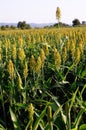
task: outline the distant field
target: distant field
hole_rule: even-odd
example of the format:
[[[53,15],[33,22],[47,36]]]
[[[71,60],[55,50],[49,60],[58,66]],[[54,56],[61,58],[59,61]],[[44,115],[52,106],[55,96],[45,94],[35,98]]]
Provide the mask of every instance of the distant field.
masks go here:
[[[81,130],[82,125],[83,123],[86,130],[86,27],[78,27],[74,28],[72,27],[70,28],[39,29],[19,30],[14,30],[0,31],[0,126],[1,130],[13,130],[11,129],[18,130],[72,130],[75,128],[74,130]]]

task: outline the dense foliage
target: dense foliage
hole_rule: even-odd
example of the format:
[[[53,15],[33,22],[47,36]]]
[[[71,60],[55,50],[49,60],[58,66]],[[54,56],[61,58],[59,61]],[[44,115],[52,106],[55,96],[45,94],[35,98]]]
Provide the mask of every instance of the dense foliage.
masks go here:
[[[81,130],[84,128],[86,129],[86,70],[86,28],[60,28],[58,29],[36,29],[24,30],[4,31],[0,32],[0,129],[3,130],[72,130],[78,130],[78,128]]]
[[[19,21],[17,25],[18,28],[21,29],[30,29],[31,28],[29,24],[27,24],[24,20],[23,22]]]
[[[79,20],[77,19],[75,19],[72,21],[74,27],[75,26],[79,26],[81,24]]]

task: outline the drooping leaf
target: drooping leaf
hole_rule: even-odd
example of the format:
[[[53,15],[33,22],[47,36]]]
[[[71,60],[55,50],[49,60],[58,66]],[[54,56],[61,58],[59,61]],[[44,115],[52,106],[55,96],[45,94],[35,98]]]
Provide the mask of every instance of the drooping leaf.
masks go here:
[[[16,116],[11,107],[9,108],[10,112],[11,118],[13,122],[14,130],[21,130]]]
[[[5,127],[0,124],[0,130],[8,130],[4,128]]]

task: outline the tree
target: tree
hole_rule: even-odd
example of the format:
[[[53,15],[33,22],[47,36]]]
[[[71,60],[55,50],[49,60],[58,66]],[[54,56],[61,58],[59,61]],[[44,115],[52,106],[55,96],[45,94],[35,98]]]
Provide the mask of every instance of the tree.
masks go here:
[[[57,7],[56,12],[56,19],[58,20],[58,24],[59,24],[61,17],[61,11],[59,7]]]
[[[28,24],[26,24],[25,29],[30,29],[32,27]]]
[[[16,29],[16,27],[12,25],[11,24],[10,29],[14,29],[12,30]]]
[[[82,21],[82,24],[85,25],[86,25],[86,21]]]
[[[18,28],[23,29],[25,28],[26,22],[24,20],[23,22],[19,21],[17,25]]]
[[[80,25],[80,21],[78,19],[74,19],[72,22],[74,27],[75,26],[76,26]]]
[[[6,28],[3,24],[1,27],[1,30],[6,30]]]
[[[27,23],[24,21],[23,22],[19,21],[17,25],[18,28],[23,29],[30,29],[31,28],[29,24],[25,24]]]

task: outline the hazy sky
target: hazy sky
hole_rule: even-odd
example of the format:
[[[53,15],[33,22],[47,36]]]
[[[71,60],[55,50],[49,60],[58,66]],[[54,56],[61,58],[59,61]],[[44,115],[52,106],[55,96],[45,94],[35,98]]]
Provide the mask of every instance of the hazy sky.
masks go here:
[[[57,22],[56,17],[56,8],[59,7],[60,7],[62,16],[61,17],[61,22],[65,22],[66,23],[71,24],[74,19],[77,18],[81,21],[79,22],[86,21],[86,0],[0,0],[0,22],[17,22],[25,20],[28,23],[32,23],[30,22],[37,23],[48,23]]]

